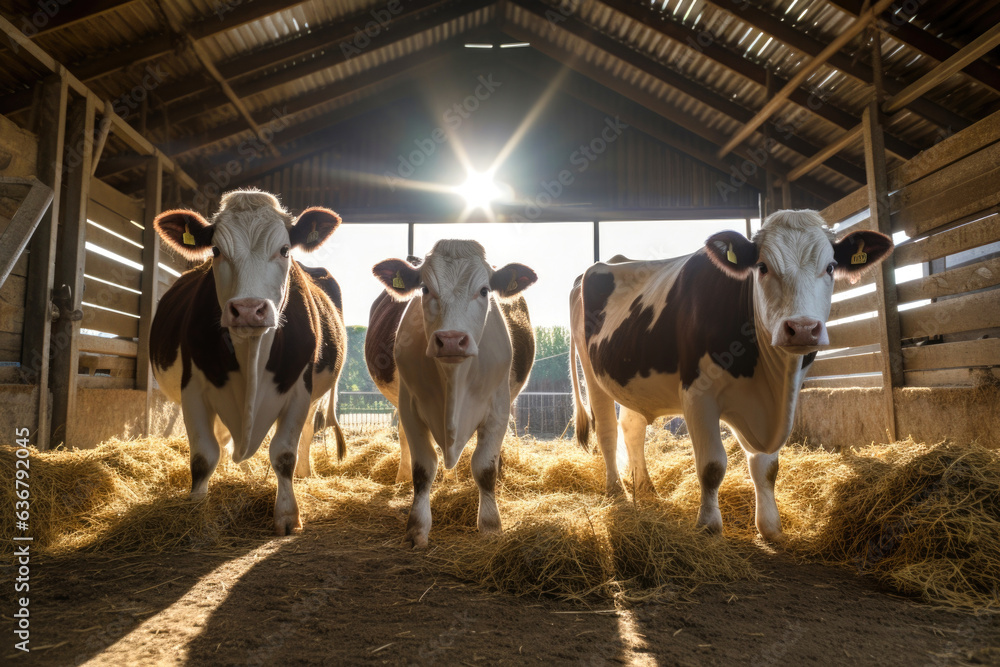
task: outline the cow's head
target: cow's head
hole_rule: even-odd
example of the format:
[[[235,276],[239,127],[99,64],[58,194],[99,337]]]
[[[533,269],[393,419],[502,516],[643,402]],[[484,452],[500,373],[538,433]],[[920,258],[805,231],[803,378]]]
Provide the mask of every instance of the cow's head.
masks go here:
[[[855,282],[862,273],[876,266],[893,251],[893,241],[885,235],[874,231],[855,231],[836,242],[818,212],[810,210],[783,210],[769,215],[751,241],[736,231],[719,232],[706,241],[707,253],[716,266],[737,279],[753,278],[755,285],[755,318],[759,336],[763,329],[770,334],[772,345],[794,354],[805,354],[830,343],[825,323],[829,316],[835,278],[848,278]]]
[[[495,294],[501,298],[511,298],[538,280],[535,271],[521,264],[513,263],[495,270],[486,262],[484,248],[475,241],[443,240],[436,243],[419,267],[400,259],[387,259],[374,266],[373,273],[383,283],[390,294],[401,300],[410,298],[419,290],[425,330],[428,341],[427,356],[448,363],[460,363],[478,354],[478,347]]]
[[[220,208],[210,224],[196,212],[185,210],[170,210],[157,216],[153,224],[161,237],[180,255],[194,261],[211,258],[214,279],[221,312],[221,325],[240,335],[260,335],[269,328],[278,326],[285,299],[290,265],[290,249],[295,248],[308,252],[320,247],[342,222],[337,214],[325,208],[307,208],[297,220],[284,209],[276,197],[268,193],[254,190],[239,190],[226,193],[221,199]]]

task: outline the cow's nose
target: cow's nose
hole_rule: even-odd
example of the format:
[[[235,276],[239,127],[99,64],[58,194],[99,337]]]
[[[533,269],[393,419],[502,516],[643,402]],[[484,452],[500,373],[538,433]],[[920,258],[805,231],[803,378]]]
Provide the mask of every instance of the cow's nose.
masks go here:
[[[457,356],[462,357],[469,355],[469,348],[470,338],[466,333],[458,331],[437,331],[434,336],[437,354],[438,357],[453,357]]]
[[[231,299],[227,305],[227,322],[223,322],[227,326],[242,326],[251,327],[274,326],[270,321],[268,303],[266,299],[252,298]]]
[[[814,346],[827,344],[825,327],[822,321],[812,318],[800,317],[785,320],[782,325],[782,335],[779,341],[779,345],[792,346]]]

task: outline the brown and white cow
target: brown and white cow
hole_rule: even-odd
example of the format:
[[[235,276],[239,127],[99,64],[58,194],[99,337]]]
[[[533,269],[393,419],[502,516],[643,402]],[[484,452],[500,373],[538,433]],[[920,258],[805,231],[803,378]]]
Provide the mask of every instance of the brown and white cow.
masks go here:
[[[293,472],[304,477],[310,473],[309,452],[316,409],[329,394],[327,424],[334,426],[340,458],[347,448],[335,414],[335,388],[347,350],[339,285],[325,269],[305,267],[292,259],[292,249],[310,252],[324,243],[342,222],[337,214],[325,208],[308,208],[295,220],[271,193],[243,190],[226,193],[210,225],[196,212],[175,209],[158,215],[154,224],[161,237],[184,258],[207,261],[182,275],[161,298],[150,332],[150,355],[153,371],[163,393],[181,405],[191,453],[192,499],[203,498],[220,457],[220,443],[232,438],[232,461],[241,462],[255,454],[273,424],[277,428],[270,442],[270,457],[278,482],[274,519],[275,532],[282,536],[302,527],[292,485]]]
[[[397,481],[412,479],[414,494],[404,543],[417,547],[426,547],[431,524],[430,489],[438,464],[434,443],[441,447],[446,468],[453,469],[472,434],[477,433],[477,444],[472,459],[472,472],[480,493],[478,527],[482,533],[500,533],[501,523],[495,497],[495,483],[501,467],[500,447],[507,428],[511,404],[527,381],[534,354],[534,339],[524,298],[516,296],[538,279],[533,270],[516,262],[495,270],[486,261],[484,248],[476,241],[444,240],[438,241],[419,267],[400,259],[387,259],[374,266],[373,273],[387,288],[373,303],[366,341],[366,362],[379,390],[398,408],[400,423],[401,461]]]
[[[653,493],[643,449],[646,426],[659,415],[684,415],[693,442],[695,461],[702,492],[698,523],[717,533],[722,527],[717,494],[728,464],[719,429],[720,419],[730,425],[746,454],[756,494],[756,527],[766,539],[780,539],[781,527],[773,492],[778,466],[778,452],[789,436],[801,383],[817,351],[830,343],[826,329],[835,278],[856,276],[880,263],[894,249],[891,239],[875,231],[856,231],[837,242],[816,211],[779,211],[768,217],[752,241],[733,230],[712,235],[698,253],[673,259],[594,264],[578,279],[571,293],[572,343],[571,359],[578,441],[585,447],[592,421],[606,465],[606,490],[611,495],[622,492],[616,453],[627,451],[629,479],[638,493]],[[583,404],[574,360],[579,351],[589,396],[589,409]],[[622,407],[616,420],[615,401]]]

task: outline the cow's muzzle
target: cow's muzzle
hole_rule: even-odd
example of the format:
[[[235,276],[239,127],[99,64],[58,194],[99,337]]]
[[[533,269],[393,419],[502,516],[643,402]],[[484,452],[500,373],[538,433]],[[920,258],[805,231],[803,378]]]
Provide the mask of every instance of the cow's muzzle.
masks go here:
[[[446,363],[459,363],[476,354],[475,348],[469,335],[465,332],[449,330],[435,331],[427,355]]]
[[[829,345],[828,333],[825,325],[821,320],[805,317],[797,317],[784,320],[773,337],[773,345],[797,354],[805,354],[818,348]]]
[[[246,298],[232,299],[227,303],[222,315],[221,323],[225,328],[241,327],[262,328],[275,327],[277,319],[275,307],[270,300],[250,297]]]

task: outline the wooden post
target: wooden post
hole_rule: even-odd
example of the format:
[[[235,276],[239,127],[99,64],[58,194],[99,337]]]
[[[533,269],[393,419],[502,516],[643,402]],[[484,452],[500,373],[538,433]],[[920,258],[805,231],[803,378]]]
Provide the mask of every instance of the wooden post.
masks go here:
[[[879,337],[883,378],[883,391],[886,427],[890,440],[897,440],[897,430],[894,389],[903,385],[901,342],[895,275],[895,262],[891,255],[880,264],[875,275]],[[872,46],[874,95],[863,113],[862,126],[864,142],[868,199],[870,214],[870,228],[892,236],[883,130],[880,115],[880,107],[883,89],[882,84],[881,41],[877,33]]]
[[[150,415],[153,384],[149,353],[149,335],[152,321],[156,311],[160,252],[160,242],[153,224],[162,207],[163,163],[159,157],[153,157],[147,161],[145,189],[143,245],[142,256],[143,262],[139,316],[138,345],[138,352],[136,364],[136,389],[146,392],[146,407],[143,434],[148,437],[150,433]]]
[[[49,449],[50,423],[49,382],[52,322],[51,311],[58,222],[60,214],[62,171],[68,90],[66,76],[54,74],[45,79],[42,85],[38,131],[39,137],[37,162],[39,180],[53,188],[54,197],[48,212],[42,219],[30,242],[24,326],[32,335],[23,338],[21,366],[30,373],[37,388],[37,427],[35,443],[39,450]]]
[[[782,208],[787,209],[792,209],[791,190],[791,185],[788,181],[783,182],[781,187],[782,197]]]
[[[57,291],[69,290],[68,299],[62,302],[60,318],[53,324],[52,341],[53,350],[51,366],[53,400],[51,426],[51,443],[72,445],[72,423],[75,418],[79,364],[79,339],[80,319],[73,315],[81,310],[85,259],[85,233],[91,174],[95,113],[95,98],[90,93],[83,98],[72,102],[67,113],[66,150],[64,161],[66,176],[65,200],[62,209],[62,227],[59,239],[54,281]]]
[[[408,230],[408,251],[407,249],[408,256],[413,256],[414,252],[414,222],[407,222]]]
[[[593,223],[593,249],[594,261],[595,263],[600,262],[600,222],[596,219]]]

